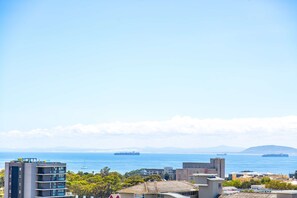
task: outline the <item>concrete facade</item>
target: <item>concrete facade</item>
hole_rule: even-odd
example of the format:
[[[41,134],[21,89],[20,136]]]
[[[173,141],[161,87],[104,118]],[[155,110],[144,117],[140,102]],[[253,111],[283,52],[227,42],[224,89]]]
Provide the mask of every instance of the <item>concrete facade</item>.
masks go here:
[[[59,198],[70,197],[66,195],[66,164],[58,162],[49,162],[39,161],[35,158],[21,158],[17,160],[5,163],[5,189],[4,198],[22,198],[55,197]]]
[[[199,187],[199,198],[216,198],[220,195],[222,194],[222,183],[224,180],[224,179],[217,177],[216,174],[194,174],[193,177],[195,182]]]
[[[176,169],[176,180],[180,180],[192,181],[193,179],[193,174],[201,173],[208,174],[216,174],[221,178],[225,178],[225,159],[223,158],[212,158],[209,163],[185,162],[183,164],[183,168],[181,169]]]
[[[275,193],[277,196],[277,198],[297,198],[297,190],[285,190],[281,191],[275,191],[271,193]]]
[[[145,168],[141,171],[141,175],[144,176],[156,175],[160,175],[161,177],[165,179],[165,177],[166,173],[169,177],[169,178],[165,180],[176,180],[176,170],[171,167],[164,167],[164,169],[157,169]]]

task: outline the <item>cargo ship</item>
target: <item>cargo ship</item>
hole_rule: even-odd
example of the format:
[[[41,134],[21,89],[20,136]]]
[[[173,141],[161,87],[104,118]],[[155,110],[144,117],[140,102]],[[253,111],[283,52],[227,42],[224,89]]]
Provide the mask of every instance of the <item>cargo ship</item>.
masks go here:
[[[138,152],[133,151],[131,152],[117,152],[113,154],[115,155],[140,155],[140,153]]]
[[[217,156],[226,156],[228,154],[226,153],[218,153]]]
[[[287,154],[266,154],[262,155],[262,157],[289,157],[289,155]]]

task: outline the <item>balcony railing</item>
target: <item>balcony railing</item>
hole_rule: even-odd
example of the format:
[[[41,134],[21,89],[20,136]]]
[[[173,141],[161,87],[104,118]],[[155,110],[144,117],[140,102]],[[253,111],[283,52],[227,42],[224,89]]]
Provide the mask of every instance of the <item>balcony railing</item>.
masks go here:
[[[66,185],[39,185],[38,184],[37,189],[65,189],[66,187]]]

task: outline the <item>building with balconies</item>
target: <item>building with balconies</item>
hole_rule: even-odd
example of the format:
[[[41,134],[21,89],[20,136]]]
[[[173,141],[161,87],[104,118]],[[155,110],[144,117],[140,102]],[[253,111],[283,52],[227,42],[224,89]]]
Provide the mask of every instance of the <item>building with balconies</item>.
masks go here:
[[[40,161],[35,158],[20,158],[20,159],[13,161],[5,163],[5,185],[4,198],[34,198],[49,197],[62,198],[69,197],[66,193],[66,164],[59,162],[50,162]]]

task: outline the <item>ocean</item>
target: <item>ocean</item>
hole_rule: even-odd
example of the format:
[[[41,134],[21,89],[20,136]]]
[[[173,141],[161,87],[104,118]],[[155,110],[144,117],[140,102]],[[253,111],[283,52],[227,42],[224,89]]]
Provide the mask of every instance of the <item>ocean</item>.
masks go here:
[[[297,169],[297,156],[281,157],[261,157],[261,155],[251,155],[229,154],[225,156],[218,156],[215,154],[149,154],[143,153],[138,156],[128,155],[115,155],[112,153],[32,153],[0,152],[0,169],[4,168],[4,163],[19,158],[24,158],[29,157],[36,158],[47,161],[58,161],[67,163],[67,169],[71,171],[98,172],[104,167],[109,167],[113,171],[121,172],[122,174],[129,171],[142,168],[163,168],[165,167],[182,168],[182,162],[209,162],[209,159],[217,157],[225,158],[226,162],[226,174],[246,170],[254,171],[264,173],[268,172],[273,173],[286,174],[295,172]]]

